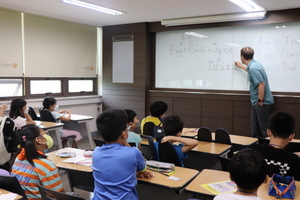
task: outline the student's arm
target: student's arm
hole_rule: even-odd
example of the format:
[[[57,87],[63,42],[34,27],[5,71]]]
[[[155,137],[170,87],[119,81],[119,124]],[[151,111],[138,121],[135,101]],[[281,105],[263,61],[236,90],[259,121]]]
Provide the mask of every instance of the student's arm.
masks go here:
[[[194,139],[185,138],[181,137],[173,136],[166,136],[162,138],[161,143],[170,142],[177,142],[182,143],[184,144],[182,148],[182,152],[185,153],[189,151],[194,148],[194,147],[198,145],[198,141]]]
[[[138,149],[141,150],[141,142],[139,142],[138,145]]]
[[[244,70],[247,72],[247,67],[240,62],[236,61],[235,60],[235,65],[239,68],[243,69]]]
[[[0,107],[0,116],[4,116],[3,115],[5,111],[8,107],[6,104],[2,104]]]
[[[63,113],[67,113],[67,115],[63,115],[62,117],[58,118],[63,121],[70,121],[71,117],[71,111],[67,110],[62,110],[65,112],[60,111]]]
[[[264,90],[265,84],[266,83],[263,82],[259,83],[258,88],[258,99],[259,99],[263,100],[264,98]],[[263,106],[263,102],[259,102],[257,103],[261,106]]]
[[[33,125],[37,124],[32,120],[31,116],[27,113],[24,113],[26,120],[26,124],[35,124]]]

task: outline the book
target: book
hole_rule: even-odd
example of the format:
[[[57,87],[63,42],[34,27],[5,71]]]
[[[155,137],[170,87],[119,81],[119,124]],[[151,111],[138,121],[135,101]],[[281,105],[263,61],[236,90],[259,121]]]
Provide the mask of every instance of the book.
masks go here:
[[[232,193],[236,191],[237,189],[237,188],[236,184],[232,181],[224,181],[220,182],[216,182],[208,184],[202,184],[201,186],[206,189],[212,193],[216,195],[218,194],[225,193]]]
[[[62,161],[63,162],[72,163],[85,166],[91,166],[92,164],[92,159],[91,157],[77,156],[75,157],[69,158]]]

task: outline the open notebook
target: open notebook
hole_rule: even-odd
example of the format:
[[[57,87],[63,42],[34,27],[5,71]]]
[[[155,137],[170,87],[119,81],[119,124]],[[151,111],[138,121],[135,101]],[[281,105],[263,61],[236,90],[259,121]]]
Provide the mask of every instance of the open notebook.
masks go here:
[[[76,157],[72,157],[64,160],[62,162],[72,163],[85,166],[91,166],[92,164],[92,159],[91,157],[77,156]]]

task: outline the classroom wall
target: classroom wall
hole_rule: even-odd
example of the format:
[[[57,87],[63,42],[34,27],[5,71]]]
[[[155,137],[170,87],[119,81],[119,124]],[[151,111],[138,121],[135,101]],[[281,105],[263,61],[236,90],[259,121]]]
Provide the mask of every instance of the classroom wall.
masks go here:
[[[268,12],[266,18],[262,20],[231,22],[170,27],[161,26],[160,22],[131,24],[103,27],[104,40],[103,49],[103,110],[110,108],[122,108],[127,107],[136,110],[140,118],[149,114],[148,109],[152,101],[163,100],[170,106],[166,114],[175,114],[180,116],[185,123],[185,127],[195,127],[206,126],[214,130],[220,127],[227,129],[231,134],[251,136],[250,123],[250,110],[251,106],[250,102],[249,91],[224,91],[169,89],[157,89],[154,87],[155,67],[155,32],[164,31],[203,28],[215,27],[238,26],[278,23],[300,21],[299,9],[293,9],[289,10]],[[112,83],[112,35],[132,34],[135,36],[134,41],[134,84],[120,84]],[[291,112],[296,117],[296,121],[300,123],[300,108],[299,93],[274,93],[275,103],[272,107],[272,112],[279,110],[283,110]],[[300,126],[296,127],[296,138],[300,138]]]

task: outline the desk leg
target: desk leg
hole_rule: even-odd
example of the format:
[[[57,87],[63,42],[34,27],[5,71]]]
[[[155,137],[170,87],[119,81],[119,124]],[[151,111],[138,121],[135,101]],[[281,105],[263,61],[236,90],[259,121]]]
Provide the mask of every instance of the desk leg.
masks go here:
[[[81,121],[77,123],[84,123],[85,128],[88,138],[90,145],[90,146],[93,150],[95,147],[93,139],[91,133],[90,128],[87,121]]]

